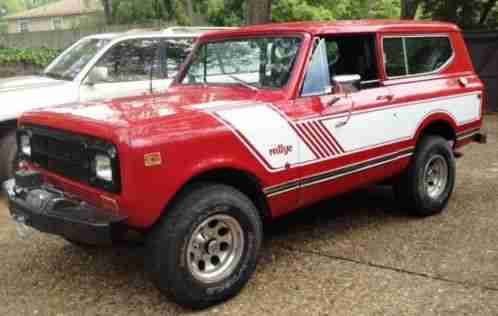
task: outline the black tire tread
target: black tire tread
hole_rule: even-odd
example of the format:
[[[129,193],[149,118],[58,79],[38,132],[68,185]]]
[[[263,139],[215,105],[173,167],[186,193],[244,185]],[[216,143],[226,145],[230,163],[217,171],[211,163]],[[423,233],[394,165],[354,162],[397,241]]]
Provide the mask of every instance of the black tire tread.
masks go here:
[[[411,214],[417,216],[427,216],[434,215],[441,212],[446,206],[453,190],[455,174],[455,161],[451,147],[446,139],[438,135],[427,134],[422,138],[416,148],[414,157],[408,168],[400,177],[393,187],[396,198],[401,205]],[[434,148],[434,147],[442,146],[450,158],[448,162],[448,165],[450,169],[449,184],[450,186],[448,195],[441,204],[436,207],[428,207],[421,196],[418,191],[416,179],[418,171],[428,152]]]
[[[190,223],[199,215],[200,210],[192,211],[199,202],[213,194],[225,194],[243,203],[252,210],[248,215],[254,217],[253,220],[259,224],[257,228],[260,237],[262,234],[262,228],[261,219],[257,210],[251,200],[241,192],[232,187],[223,184],[208,182],[200,182],[189,186],[180,193],[171,207],[167,210],[165,215],[153,229],[148,237],[147,244],[148,248],[146,262],[147,267],[154,281],[159,288],[165,295],[178,304],[195,309],[201,309],[205,308],[234,296],[238,293],[245,283],[244,282],[231,289],[229,294],[219,298],[211,298],[206,297],[204,301],[196,297],[189,296],[189,289],[183,287],[187,285],[177,279],[178,271],[174,265],[168,265],[169,270],[163,270],[160,266],[160,252],[157,250],[166,248],[167,252],[164,257],[172,257],[172,251],[175,251],[173,246],[168,244],[168,240],[178,238],[178,231],[182,229],[183,225]],[[250,268],[251,272],[255,270],[256,262],[254,262]]]

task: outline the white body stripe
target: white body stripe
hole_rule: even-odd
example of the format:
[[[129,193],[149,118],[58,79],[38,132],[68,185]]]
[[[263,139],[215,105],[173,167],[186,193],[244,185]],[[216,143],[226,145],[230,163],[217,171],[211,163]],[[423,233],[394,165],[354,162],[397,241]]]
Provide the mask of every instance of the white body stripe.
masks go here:
[[[292,165],[301,163],[304,161],[310,161],[315,159],[314,155],[296,133],[287,120],[267,105],[254,105],[256,106],[226,109],[222,109],[216,112],[217,115],[236,129],[265,160],[272,169],[279,169],[284,168],[287,163]],[[272,153],[272,149],[278,149],[278,145],[287,146],[292,146],[290,151],[285,153],[279,152]]]
[[[414,136],[418,128],[425,118],[431,114],[443,112],[451,116],[459,126],[460,125],[480,119],[481,100],[478,94],[470,94],[461,96],[453,97],[432,101],[404,106],[393,107],[383,110],[359,113],[355,113],[347,124],[340,127],[336,127],[337,123],[344,121],[345,117],[324,120],[323,123],[346,152],[350,152],[399,141],[410,139]]]
[[[334,115],[322,118],[308,119],[293,122],[276,108],[269,104],[255,103],[251,101],[223,102],[212,102],[198,105],[191,107],[210,113],[228,127],[268,171],[273,172],[285,170],[286,165],[299,166],[312,164],[332,159],[360,151],[378,147],[414,138],[419,127],[428,116],[434,113],[444,113],[453,118],[458,126],[479,120],[481,116],[481,93],[470,93],[409,103],[392,105],[371,110],[355,111],[347,124],[336,124],[346,120],[345,114]],[[291,150],[287,152],[278,149],[280,144],[283,148],[291,145]]]

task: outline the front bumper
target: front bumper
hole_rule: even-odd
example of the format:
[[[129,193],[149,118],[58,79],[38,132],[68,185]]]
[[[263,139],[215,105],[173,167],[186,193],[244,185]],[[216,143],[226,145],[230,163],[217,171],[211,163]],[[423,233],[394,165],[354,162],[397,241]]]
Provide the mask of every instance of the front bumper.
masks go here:
[[[126,217],[109,210],[97,208],[47,184],[40,184],[29,187],[22,187],[16,184],[16,180],[12,179],[4,183],[3,187],[8,197],[9,207],[12,218],[16,221],[34,228],[39,231],[64,237],[70,240],[87,244],[103,245],[121,239],[127,230]]]

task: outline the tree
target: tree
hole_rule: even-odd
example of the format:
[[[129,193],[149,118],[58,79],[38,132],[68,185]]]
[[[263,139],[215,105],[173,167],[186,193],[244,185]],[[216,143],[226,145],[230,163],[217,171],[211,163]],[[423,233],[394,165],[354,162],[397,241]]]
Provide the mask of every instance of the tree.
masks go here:
[[[24,10],[25,8],[24,2],[23,2],[19,0],[2,0],[2,4],[0,4],[0,16],[5,15],[13,14],[13,13]]]
[[[422,16],[429,19],[446,21],[455,23],[465,29],[478,29],[493,28],[497,26],[498,16],[497,4],[498,0],[476,0],[472,1],[464,0],[420,0],[423,13]]]
[[[272,0],[247,0],[247,24],[251,25],[252,24],[262,24],[271,22]]]
[[[416,15],[420,2],[420,0],[401,0],[401,19],[414,19]]]
[[[113,24],[113,5],[112,0],[101,0],[104,8],[104,12],[105,16],[106,24],[111,25],[109,24]]]

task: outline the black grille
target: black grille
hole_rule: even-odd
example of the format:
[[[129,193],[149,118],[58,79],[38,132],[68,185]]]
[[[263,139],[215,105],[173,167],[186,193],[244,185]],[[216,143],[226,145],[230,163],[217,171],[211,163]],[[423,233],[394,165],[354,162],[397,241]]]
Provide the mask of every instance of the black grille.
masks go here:
[[[49,136],[37,134],[33,133],[31,140],[32,154],[32,161],[45,169],[72,179],[89,183],[91,172],[91,168],[90,158],[85,144],[72,142],[68,140],[59,139]]]
[[[93,164],[93,160],[97,152],[106,152],[112,145],[102,140],[87,136],[80,135],[58,130],[35,126],[25,126],[21,128],[19,133],[29,133],[31,136],[31,157],[23,157],[41,168],[67,178],[112,192],[116,193],[120,191],[119,166],[119,161],[116,156],[113,162],[113,169],[115,177],[113,183],[105,183],[96,178]]]

